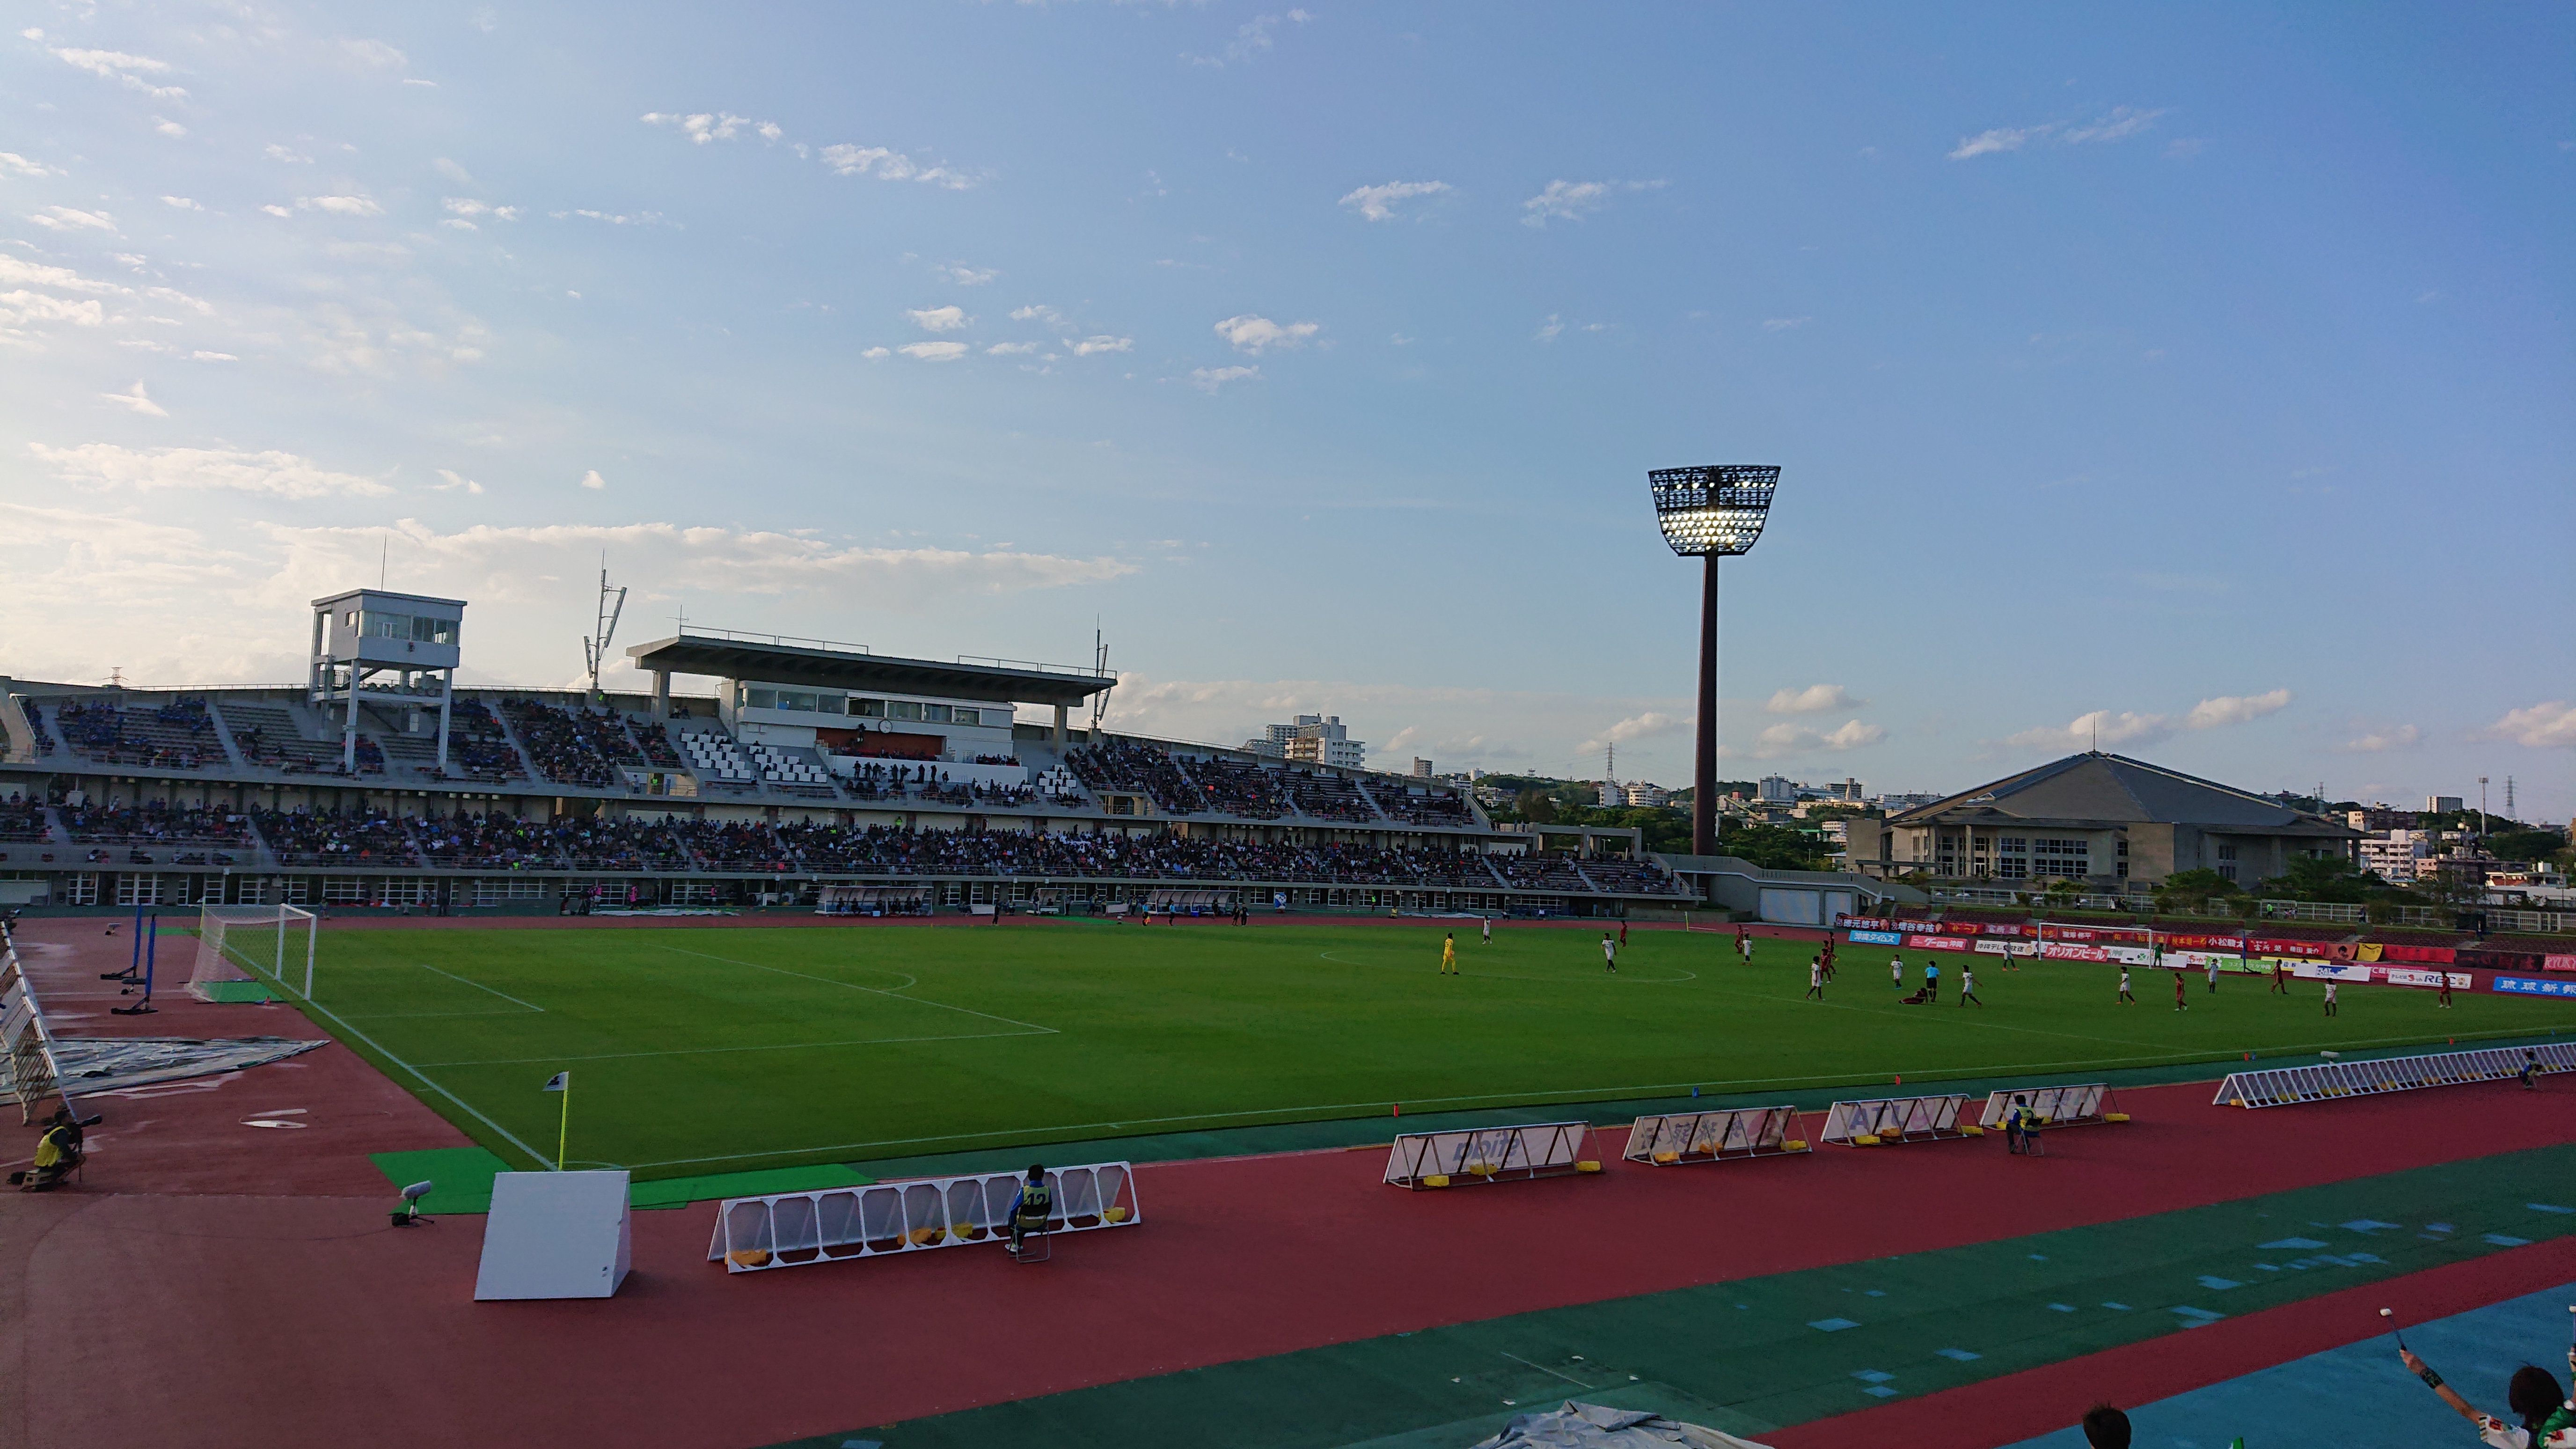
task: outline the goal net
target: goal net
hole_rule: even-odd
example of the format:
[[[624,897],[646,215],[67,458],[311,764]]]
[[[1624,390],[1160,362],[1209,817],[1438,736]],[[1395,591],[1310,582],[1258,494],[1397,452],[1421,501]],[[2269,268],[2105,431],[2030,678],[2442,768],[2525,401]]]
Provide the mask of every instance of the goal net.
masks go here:
[[[196,958],[188,988],[198,999],[214,1002],[266,1000],[269,984],[286,990],[297,958],[301,956],[302,994],[310,998],[317,922],[315,914],[287,904],[256,906],[202,906]]]

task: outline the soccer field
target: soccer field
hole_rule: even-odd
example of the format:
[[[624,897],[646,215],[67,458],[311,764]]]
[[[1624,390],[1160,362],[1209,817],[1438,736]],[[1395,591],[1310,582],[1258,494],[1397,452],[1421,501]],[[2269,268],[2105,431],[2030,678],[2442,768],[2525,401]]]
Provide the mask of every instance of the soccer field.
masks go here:
[[[1463,977],[1436,974],[1444,924],[1145,927],[1068,919],[971,928],[375,929],[324,932],[312,1016],[480,1142],[521,1166],[552,1161],[560,1099],[539,1090],[554,1071],[574,1072],[569,1159],[657,1178],[1238,1125],[1435,1110],[1864,1083],[2095,1069],[2543,1031],[2576,1023],[2566,1003],[2462,994],[2447,1012],[2424,990],[2348,987],[2332,1020],[2313,981],[2283,999],[2254,978],[2227,978],[2213,997],[2192,977],[2189,1013],[2176,1013],[2164,973],[2137,971],[2138,1006],[2114,1004],[2117,967],[2055,963],[1977,971],[1984,1009],[1954,1005],[1958,961],[1946,961],[1940,1006],[1898,1005],[1884,948],[1847,947],[1824,1003],[1805,1000],[1807,944],[1761,940],[1753,966],[1734,960],[1732,936],[1640,930],[1607,974],[1595,930],[1503,926],[1489,947],[1458,922]]]

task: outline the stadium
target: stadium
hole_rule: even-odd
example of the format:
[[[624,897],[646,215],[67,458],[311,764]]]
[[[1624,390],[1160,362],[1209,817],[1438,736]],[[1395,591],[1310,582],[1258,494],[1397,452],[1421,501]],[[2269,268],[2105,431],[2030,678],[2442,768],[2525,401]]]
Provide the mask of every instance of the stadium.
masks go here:
[[[1262,1444],[1466,1444],[1550,1396],[1783,1445],[1828,1442],[1863,1420],[1938,1442],[1998,1442],[2031,1378],[2134,1353],[2138,1385],[2186,1385],[2253,1342],[2333,1344],[2319,1307],[2368,1292],[2436,1311],[2489,1301],[2565,1247],[2576,1165],[2536,1084],[2576,1066],[2563,937],[2315,921],[2160,918],[2145,897],[2030,899],[1643,851],[1638,840],[1513,829],[1449,784],[1103,730],[1111,674],[999,660],[928,661],[785,637],[690,631],[627,649],[649,691],[463,688],[464,601],[357,589],[317,599],[304,684],[182,691],[9,680],[4,701],[10,1082],[39,1149],[17,1167],[52,1213],[103,1190],[123,1215],[70,1224],[79,1275],[246,1332],[289,1312],[342,1341],[383,1302],[444,1326],[413,1392],[464,1375],[561,1442],[977,1444],[1038,1429],[1062,1443],[1182,1442],[1205,1414],[1260,1415]],[[2110,770],[2184,815],[2324,839],[2314,819],[2115,756],[2083,756],[1969,794],[1988,829],[2070,828],[2063,781]],[[1033,1292],[1022,1311],[1131,1324],[994,1361],[934,1325],[950,1295]],[[317,1443],[376,1419],[366,1395],[259,1388],[166,1406]],[[727,1378],[803,1364],[761,1409],[708,1414],[688,1377],[602,1404],[634,1331]],[[852,1388],[771,1339],[820,1331],[848,1289],[912,1343]],[[366,1256],[314,1245],[368,1216],[433,1228]],[[513,1369],[535,1334],[588,1391],[570,1406]],[[602,1298],[618,1322],[501,1318],[511,1298]],[[2462,1153],[2510,1166],[2509,1202],[2446,1186]],[[1015,1214],[1029,1158],[1047,1162],[1053,1219]],[[239,1247],[179,1260],[151,1246],[166,1233],[223,1233]],[[2037,1165],[2049,1172],[1993,1199],[1989,1156]],[[1749,1230],[1706,1241],[1691,1227],[1712,1204]],[[64,1120],[86,1125],[75,1157],[39,1161]],[[113,1436],[115,1413],[58,1427]],[[2265,1151],[2279,1133],[2331,1150]]]
[[[727,1449],[2211,1449],[2576,1448],[2576,655],[2567,628],[2570,126],[2576,7],[1881,8],[1174,4],[595,7],[46,6],[9,28],[0,256],[0,1060],[0,1447]]]

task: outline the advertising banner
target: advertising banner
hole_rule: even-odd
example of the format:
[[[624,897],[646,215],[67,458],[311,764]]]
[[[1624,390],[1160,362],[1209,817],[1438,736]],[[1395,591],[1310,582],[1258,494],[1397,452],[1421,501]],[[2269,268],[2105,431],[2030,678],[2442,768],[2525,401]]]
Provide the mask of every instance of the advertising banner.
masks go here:
[[[2491,990],[2502,993],[2576,997],[2576,980],[2539,979],[2503,976],[2491,977]]]
[[[2543,969],[2552,972],[2567,972],[2576,973],[2576,954],[2560,954],[2552,953],[2544,957]]]
[[[2041,954],[2045,959],[2099,962],[2105,962],[2111,959],[2104,947],[2060,942],[2052,940],[2045,943],[2040,947]]]
[[[1905,937],[1903,944],[1910,948],[1954,952],[1969,951],[1971,943],[1965,938],[1937,935],[1914,934]]]
[[[1872,929],[1853,929],[1846,932],[1846,938],[1851,944],[1900,945],[1904,940],[1899,933]]]
[[[2382,944],[2380,949],[2384,960],[2424,964],[2452,964],[2455,960],[2455,950],[2449,947],[2432,947],[2416,945]]]

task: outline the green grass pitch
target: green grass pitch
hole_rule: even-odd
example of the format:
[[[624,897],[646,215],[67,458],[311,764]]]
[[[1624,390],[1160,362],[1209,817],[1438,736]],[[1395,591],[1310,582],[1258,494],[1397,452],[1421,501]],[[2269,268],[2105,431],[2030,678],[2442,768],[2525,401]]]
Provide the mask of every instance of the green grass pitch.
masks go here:
[[[439,930],[375,929],[324,934],[312,1015],[484,1145],[525,1166],[553,1158],[561,1099],[539,1090],[554,1071],[573,1071],[569,1159],[657,1178],[1145,1133],[1420,1111],[1865,1083],[2091,1069],[2544,1031],[2576,1020],[2567,1003],[2461,994],[2446,1012],[2426,990],[2345,987],[2338,1018],[2323,1017],[2320,984],[2300,981],[2286,1000],[2254,978],[2226,978],[2215,997],[2192,977],[2189,1013],[2176,1013],[2164,973],[2137,971],[2138,1006],[2114,1004],[2117,967],[2061,963],[1976,971],[1985,1009],[1954,1005],[1959,959],[1946,959],[1940,1006],[1898,1005],[1884,948],[1845,947],[1824,1003],[1803,1000],[1810,945],[1761,940],[1753,966],[1735,962],[1731,935],[1640,930],[1607,974],[1595,930],[1501,926],[1491,947],[1460,922],[1461,978],[1436,974],[1444,924],[1139,927],[1082,920],[975,928]]]

